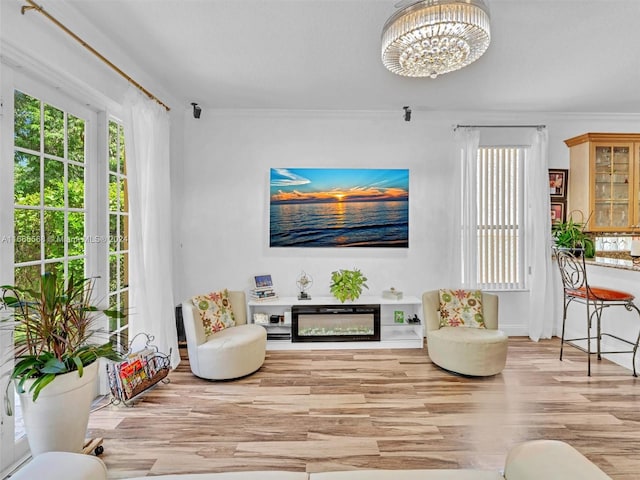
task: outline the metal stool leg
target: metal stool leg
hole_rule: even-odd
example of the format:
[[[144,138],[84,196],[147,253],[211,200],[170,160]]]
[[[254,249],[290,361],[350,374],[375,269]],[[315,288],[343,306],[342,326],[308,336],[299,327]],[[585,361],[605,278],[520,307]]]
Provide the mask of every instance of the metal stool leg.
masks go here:
[[[567,313],[567,307],[568,307],[566,298],[566,294],[564,295],[563,308],[563,312],[562,331],[561,338],[560,357],[560,361],[562,361],[563,355],[563,350],[565,335],[565,328]]]
[[[636,370],[636,355],[640,341],[640,329],[634,345],[633,347],[632,362],[633,373],[634,377],[638,377]],[[630,302],[628,306],[626,308],[629,310],[634,309],[638,314],[640,318],[640,309],[632,302]]]
[[[602,350],[601,349],[601,340],[602,336],[601,325],[601,317],[604,306],[601,303],[600,305],[596,304],[595,307],[596,320],[597,340],[597,356],[598,360],[602,360],[601,354]]]
[[[587,301],[586,309],[587,319],[586,325],[587,325],[587,345],[588,367],[588,376],[591,376],[591,336],[590,332],[591,328],[591,316],[589,306],[589,302]]]

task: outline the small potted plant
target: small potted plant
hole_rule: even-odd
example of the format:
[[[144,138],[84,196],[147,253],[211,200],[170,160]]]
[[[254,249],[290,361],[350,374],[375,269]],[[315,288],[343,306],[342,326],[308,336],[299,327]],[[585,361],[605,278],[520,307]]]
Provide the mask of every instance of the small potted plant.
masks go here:
[[[13,332],[14,346],[13,357],[15,361],[11,375],[20,396],[28,441],[33,455],[52,450],[72,451],[81,452],[84,443],[90,408],[95,392],[95,381],[98,371],[98,359],[102,357],[120,361],[120,356],[109,342],[98,344],[92,344],[100,330],[94,326],[97,311],[113,318],[124,317],[123,312],[101,309],[92,305],[93,280],[71,278],[66,283],[54,273],[46,273],[41,276],[38,288],[32,289],[6,285],[1,287],[0,311],[1,327]],[[7,414],[11,415],[10,402],[6,402]]]
[[[366,283],[367,279],[358,269],[348,270],[333,271],[331,275],[331,280],[330,291],[342,304],[347,300],[355,300],[359,298],[362,292],[363,288],[368,288]]]
[[[552,224],[552,234],[555,244],[559,248],[568,249],[575,255],[579,255],[583,250],[585,257],[590,258],[595,257],[595,249],[593,241],[588,234],[584,232],[585,225],[581,223],[575,222],[570,218],[565,222],[556,222]]]

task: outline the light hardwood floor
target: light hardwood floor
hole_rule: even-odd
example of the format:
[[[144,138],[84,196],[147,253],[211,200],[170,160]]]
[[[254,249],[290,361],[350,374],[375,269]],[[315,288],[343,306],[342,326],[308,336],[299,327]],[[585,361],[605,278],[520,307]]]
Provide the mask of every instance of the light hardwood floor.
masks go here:
[[[110,479],[157,474],[279,469],[310,472],[367,468],[403,469],[420,468],[468,468],[501,469],[510,446],[529,439],[547,438],[568,441],[616,480],[640,479],[640,382],[627,370],[605,360],[592,364],[592,378],[586,376],[586,354],[569,348],[562,363],[558,360],[559,344],[557,339],[535,343],[525,338],[511,338],[506,369],[494,378],[468,378],[448,373],[431,364],[426,349],[379,350],[287,351],[268,352],[264,366],[254,374],[236,381],[210,382],[192,376],[186,360],[170,375],[171,383],[154,389],[132,408],[110,405],[91,414],[89,435],[105,437],[103,459],[108,466]]]

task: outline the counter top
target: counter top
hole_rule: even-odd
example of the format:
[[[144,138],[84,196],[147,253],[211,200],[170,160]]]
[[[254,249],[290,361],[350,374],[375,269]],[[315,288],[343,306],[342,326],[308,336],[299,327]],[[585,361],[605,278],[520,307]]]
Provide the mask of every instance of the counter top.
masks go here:
[[[593,265],[605,267],[615,268],[634,271],[640,271],[640,260],[635,262],[631,260],[625,259],[606,257],[601,257],[597,256],[594,258],[584,260],[587,265]]]

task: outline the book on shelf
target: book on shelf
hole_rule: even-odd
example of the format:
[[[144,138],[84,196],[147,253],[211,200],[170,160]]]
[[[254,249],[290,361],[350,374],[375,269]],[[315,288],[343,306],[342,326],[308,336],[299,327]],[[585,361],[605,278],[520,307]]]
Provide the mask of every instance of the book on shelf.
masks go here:
[[[273,288],[268,288],[270,289],[253,289],[249,291],[250,297],[254,299],[265,299],[276,298],[277,294]]]
[[[278,295],[274,293],[275,294],[267,295],[254,295],[250,294],[250,297],[252,301],[259,301],[257,302],[265,301],[269,301],[274,300],[278,298]]]

